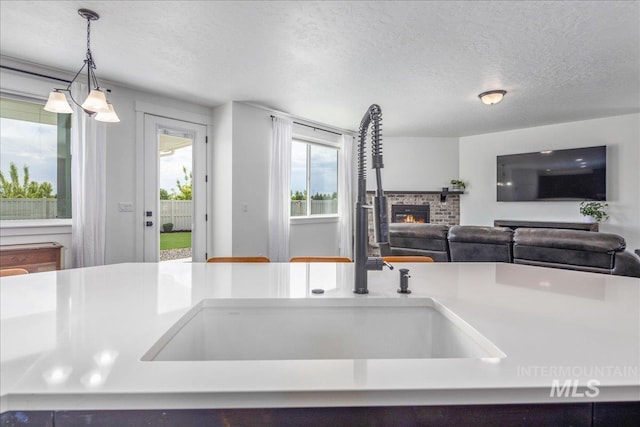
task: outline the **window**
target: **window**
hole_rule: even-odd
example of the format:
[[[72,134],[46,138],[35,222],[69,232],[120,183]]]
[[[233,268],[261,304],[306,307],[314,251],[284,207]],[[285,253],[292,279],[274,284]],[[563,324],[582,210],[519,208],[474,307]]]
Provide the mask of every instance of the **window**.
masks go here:
[[[322,215],[338,215],[338,148],[332,146],[313,143],[294,139],[292,143],[291,168],[291,217],[304,217]]]
[[[71,192],[70,131],[71,115],[51,113],[43,110],[44,103],[1,97],[0,105],[0,220],[23,219],[71,218]]]

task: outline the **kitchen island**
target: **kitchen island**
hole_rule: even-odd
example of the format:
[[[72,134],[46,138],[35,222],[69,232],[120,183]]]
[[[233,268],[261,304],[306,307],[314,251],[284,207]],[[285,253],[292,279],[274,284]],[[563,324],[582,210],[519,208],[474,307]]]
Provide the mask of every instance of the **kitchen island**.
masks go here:
[[[429,408],[437,408],[441,421],[453,416],[475,419],[528,415],[531,420],[566,419],[577,425],[592,425],[608,416],[633,421],[640,409],[640,279],[503,263],[438,263],[401,265],[410,269],[410,295],[398,294],[398,271],[369,272],[369,295],[353,294],[353,264],[270,264],[130,263],[2,278],[1,289],[1,354],[0,411],[5,423],[25,416],[34,421],[56,419],[55,425],[74,425],[74,417],[106,416],[131,420],[137,417],[214,417],[239,420],[254,416],[283,426],[282,420],[327,418],[339,425],[341,417],[408,418],[407,424],[434,416]],[[151,348],[162,348],[161,338],[201,301],[238,301],[253,305],[265,300],[330,301],[349,299],[350,304],[384,298],[397,304],[429,298],[437,301],[501,351],[501,356],[461,357],[326,358],[215,360],[153,360]],[[414,327],[410,324],[397,324],[398,330]]]

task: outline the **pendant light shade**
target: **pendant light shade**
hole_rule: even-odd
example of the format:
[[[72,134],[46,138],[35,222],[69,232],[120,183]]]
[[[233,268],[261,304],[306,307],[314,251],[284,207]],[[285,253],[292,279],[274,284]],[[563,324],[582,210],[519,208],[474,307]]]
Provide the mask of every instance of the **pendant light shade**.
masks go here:
[[[108,103],[107,103],[109,111],[109,112],[106,113],[102,112],[98,112],[96,116],[95,115],[95,120],[103,122],[113,123],[120,122],[120,120],[115,111],[112,104]]]
[[[91,90],[89,94],[81,106],[85,110],[98,113],[109,113],[109,109],[104,92],[95,89]]]
[[[67,92],[71,101],[83,109],[85,113],[91,116],[95,116],[96,120],[107,122],[118,122],[120,121],[112,105],[107,102],[105,90],[101,89],[96,78],[95,73],[96,65],[94,61],[90,46],[90,39],[91,21],[95,21],[99,19],[99,15],[91,10],[85,9],[79,9],[78,14],[87,21],[87,49],[84,64],[69,83],[65,89],[56,89],[50,93],[48,101],[44,108],[46,111],[69,114],[73,112],[65,94]],[[88,96],[81,105],[74,97],[71,92],[71,85],[82,75],[87,75],[87,80]],[[82,73],[86,70],[85,74]]]
[[[69,114],[73,112],[71,107],[68,102],[64,93],[57,91],[50,92],[48,100],[44,108],[47,111],[57,113]]]

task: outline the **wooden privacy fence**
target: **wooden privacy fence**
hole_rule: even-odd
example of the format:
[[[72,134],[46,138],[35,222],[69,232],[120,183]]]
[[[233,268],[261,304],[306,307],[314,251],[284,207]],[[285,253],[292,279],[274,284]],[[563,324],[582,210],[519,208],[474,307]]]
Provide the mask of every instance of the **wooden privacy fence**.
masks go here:
[[[311,200],[311,215],[326,214],[337,214],[338,204],[338,199],[333,199],[331,200]],[[307,216],[307,200],[291,200],[291,216]]]
[[[173,231],[191,231],[192,227],[192,200],[160,200],[160,229],[162,232],[162,225],[168,223],[173,223]]]
[[[4,220],[23,219],[47,219],[56,218],[57,212],[57,199],[53,198],[0,198],[0,218]]]
[[[0,218],[4,220],[19,219],[43,219],[56,218],[57,210],[57,199],[40,199],[18,198],[14,199],[0,198]],[[174,231],[190,231],[192,226],[192,200],[160,200],[160,230],[163,224],[172,223]],[[338,202],[335,198],[334,200],[311,200],[311,214],[337,214]],[[291,216],[307,216],[307,206],[306,201],[291,200]]]

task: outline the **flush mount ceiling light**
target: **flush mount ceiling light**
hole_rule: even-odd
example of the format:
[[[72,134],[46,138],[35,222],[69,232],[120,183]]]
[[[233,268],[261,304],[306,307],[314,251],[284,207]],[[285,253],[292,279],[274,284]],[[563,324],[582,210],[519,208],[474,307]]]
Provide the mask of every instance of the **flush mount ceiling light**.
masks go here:
[[[80,107],[90,116],[95,115],[96,121],[109,122],[118,122],[120,121],[113,107],[106,99],[105,90],[99,87],[95,73],[96,65],[93,59],[90,46],[90,39],[91,21],[99,20],[99,15],[91,10],[85,9],[79,9],[78,14],[82,17],[87,20],[87,46],[86,57],[83,65],[65,89],[56,88],[50,94],[47,103],[44,108],[47,111],[58,113],[68,114],[73,112],[65,94],[67,92],[72,102]],[[88,97],[80,105],[73,97],[70,88],[86,67]]]
[[[499,103],[507,92],[504,90],[494,90],[490,91],[484,92],[478,95],[478,96],[483,103],[487,105],[493,105]]]

